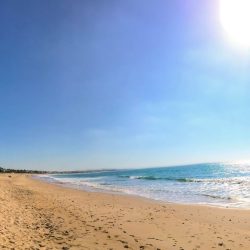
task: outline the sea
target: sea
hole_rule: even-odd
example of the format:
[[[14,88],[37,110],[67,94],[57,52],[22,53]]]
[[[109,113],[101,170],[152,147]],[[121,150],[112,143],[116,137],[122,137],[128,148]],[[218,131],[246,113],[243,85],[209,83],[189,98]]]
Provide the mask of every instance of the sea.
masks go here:
[[[160,201],[166,202],[186,204],[200,204],[224,207],[239,208],[250,208],[250,164],[208,163],[202,164],[197,164],[180,166],[137,169],[103,170],[89,171],[78,173],[70,173],[43,175],[39,177],[47,181],[73,188],[96,192],[104,192],[133,195]]]

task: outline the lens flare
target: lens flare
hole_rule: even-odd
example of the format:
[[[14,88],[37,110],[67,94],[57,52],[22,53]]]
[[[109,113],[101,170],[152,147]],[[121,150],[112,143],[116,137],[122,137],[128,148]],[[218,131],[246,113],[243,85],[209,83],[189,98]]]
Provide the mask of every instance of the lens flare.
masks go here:
[[[220,0],[220,17],[222,25],[227,34],[231,41],[241,47],[245,47],[250,48],[250,0]]]

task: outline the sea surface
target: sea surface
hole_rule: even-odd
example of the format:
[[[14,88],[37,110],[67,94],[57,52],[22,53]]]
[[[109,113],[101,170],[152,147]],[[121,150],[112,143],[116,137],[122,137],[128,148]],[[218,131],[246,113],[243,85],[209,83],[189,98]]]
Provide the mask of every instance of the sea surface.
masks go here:
[[[157,200],[168,202],[194,204],[202,204],[220,206],[250,208],[250,165],[244,164],[211,163],[209,164],[199,164],[182,166],[123,170],[101,170],[81,173],[69,174],[60,174],[46,175],[39,177],[45,180],[80,189],[91,191],[99,191],[120,193],[140,196]]]

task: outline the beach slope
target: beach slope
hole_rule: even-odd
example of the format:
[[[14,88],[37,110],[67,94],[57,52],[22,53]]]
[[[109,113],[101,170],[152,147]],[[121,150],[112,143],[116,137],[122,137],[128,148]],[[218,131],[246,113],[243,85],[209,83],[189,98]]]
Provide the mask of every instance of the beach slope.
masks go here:
[[[250,210],[226,209],[201,206],[168,204],[156,202],[136,197],[99,193],[91,193],[67,188],[32,179],[29,175],[15,174],[16,175],[2,174],[0,178],[0,249],[111,249],[213,249],[250,249]]]

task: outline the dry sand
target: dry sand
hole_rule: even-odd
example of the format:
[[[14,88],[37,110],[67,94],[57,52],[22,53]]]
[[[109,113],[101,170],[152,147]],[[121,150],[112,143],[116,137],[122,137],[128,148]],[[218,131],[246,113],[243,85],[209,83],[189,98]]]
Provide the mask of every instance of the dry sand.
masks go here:
[[[123,249],[209,249],[250,249],[250,210],[223,209],[202,206],[180,205],[161,203],[135,197],[98,193],[91,193],[67,188],[42,182],[25,175],[13,175],[1,174],[0,179],[0,249]]]

